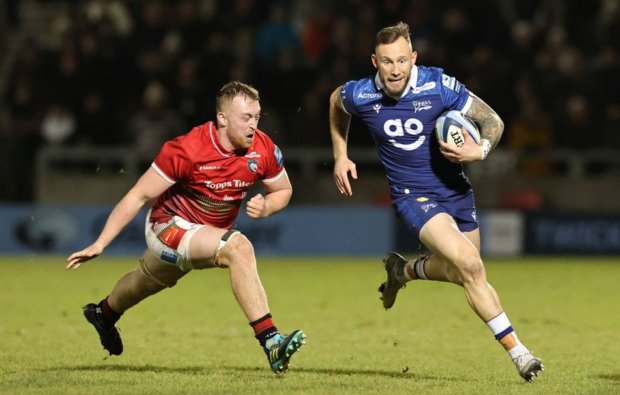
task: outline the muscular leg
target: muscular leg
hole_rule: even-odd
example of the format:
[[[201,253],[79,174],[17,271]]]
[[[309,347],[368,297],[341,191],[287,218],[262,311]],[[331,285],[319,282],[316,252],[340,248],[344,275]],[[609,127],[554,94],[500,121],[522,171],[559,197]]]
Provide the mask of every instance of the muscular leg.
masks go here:
[[[184,276],[187,273],[174,266],[165,264],[159,261],[148,249],[143,255],[141,264],[143,267],[134,270],[128,273],[117,282],[107,299],[109,305],[116,313],[121,314],[144,299],[162,290],[167,287],[175,284],[177,280]]]
[[[217,262],[215,262],[215,254],[222,236],[226,231],[221,229],[209,227],[202,227],[193,238],[190,249],[193,263],[201,267],[211,267],[215,266],[228,267],[230,271],[230,280],[233,293],[247,319],[252,322],[270,313],[266,294],[259,277],[257,269],[257,265],[252,244],[243,234],[237,233],[228,240],[223,248],[218,253]]]
[[[266,295],[257,271],[257,265],[253,247],[249,240],[242,234],[238,232],[231,234],[222,229],[204,226],[192,238],[190,249],[194,267],[211,267],[216,266],[229,268],[231,287],[234,295],[254,332],[255,337],[266,354],[271,368],[276,373],[281,373],[287,370],[290,358],[304,343],[305,334],[298,329],[287,335],[280,335],[270,313]]]
[[[252,245],[244,235],[238,234],[231,238],[218,256],[218,264],[229,267],[230,273],[230,279],[232,290],[242,310],[251,323],[269,313],[269,308],[266,294],[259,277],[257,270],[257,266]]]
[[[540,359],[533,356],[531,352],[520,342],[507,316],[503,311],[497,293],[486,280],[486,273],[480,255],[480,238],[478,230],[465,233],[459,231],[456,224],[452,218],[446,214],[438,214],[425,225],[420,234],[421,241],[434,253],[426,262],[424,266],[424,272],[429,279],[451,282],[463,286],[469,303],[473,309],[492,331],[498,341],[509,354],[520,374],[525,380],[530,381],[545,369]]]
[[[478,316],[486,322],[497,316],[503,311],[497,294],[487,281],[486,274],[479,250],[479,234],[477,230],[466,235],[459,231],[456,224],[452,218],[446,214],[438,214],[429,221],[423,228],[420,234],[420,240],[434,253],[425,264],[425,271],[428,278],[434,280],[451,282],[463,286],[469,303]]]

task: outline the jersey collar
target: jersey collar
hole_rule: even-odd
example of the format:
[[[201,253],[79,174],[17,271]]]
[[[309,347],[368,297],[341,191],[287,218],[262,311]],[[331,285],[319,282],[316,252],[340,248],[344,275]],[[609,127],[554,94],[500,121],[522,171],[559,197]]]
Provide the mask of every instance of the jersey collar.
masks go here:
[[[381,80],[377,71],[374,80],[377,88],[384,91],[385,94],[389,96],[398,101],[408,93],[411,89],[416,87],[418,78],[418,69],[417,65],[413,64],[412,67],[409,80],[403,92],[400,96],[396,97],[389,94],[385,89],[385,85]]]
[[[208,127],[209,125],[209,133],[212,143],[215,148],[221,155],[225,157],[238,156],[242,156],[246,155],[248,151],[253,149],[254,141],[249,149],[238,149],[233,151],[229,151],[224,148],[219,141],[219,137],[217,133],[217,128],[213,122],[209,122]]]
[[[227,150],[220,144],[218,134],[217,136],[216,128],[215,124],[213,122],[209,122],[208,126],[210,139],[214,147],[222,156],[226,157],[230,157],[233,153]]]

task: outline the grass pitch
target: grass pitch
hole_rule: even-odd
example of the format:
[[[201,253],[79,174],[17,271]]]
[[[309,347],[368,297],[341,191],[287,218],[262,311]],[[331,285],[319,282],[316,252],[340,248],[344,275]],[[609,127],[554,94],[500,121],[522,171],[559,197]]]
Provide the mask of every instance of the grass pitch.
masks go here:
[[[31,394],[137,393],[282,394],[304,393],[319,394],[480,393],[593,394],[620,393],[620,289],[620,258],[531,258],[515,260],[486,260],[489,280],[497,290],[521,340],[545,361],[546,371],[533,383],[525,383],[486,327],[468,307],[461,288],[445,283],[416,282],[403,289],[392,311],[383,311],[376,287],[385,278],[379,257],[359,259],[325,258],[259,258],[259,268],[277,326],[285,332],[301,327],[308,335],[306,346],[293,358],[288,374],[274,376],[231,292],[226,270],[197,271],[184,278],[176,287],[164,291],[131,309],[119,323],[126,350],[122,356],[106,358],[95,331],[83,319],[80,307],[107,294],[118,277],[135,267],[135,258],[100,258],[74,271],[64,271],[64,257],[33,256],[0,258],[0,393]]]

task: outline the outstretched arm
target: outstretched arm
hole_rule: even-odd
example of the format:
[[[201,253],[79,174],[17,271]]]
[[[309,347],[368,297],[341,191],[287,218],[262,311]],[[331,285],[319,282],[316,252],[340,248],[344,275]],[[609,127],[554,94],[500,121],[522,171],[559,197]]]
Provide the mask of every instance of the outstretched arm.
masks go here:
[[[283,169],[281,175],[274,180],[264,180],[263,185],[267,195],[258,194],[251,198],[246,204],[246,212],[249,217],[256,219],[267,217],[285,208],[288,204],[292,195],[292,186],[285,169]]]
[[[341,95],[342,86],[333,91],[330,97],[330,130],[335,162],[333,176],[337,187],[340,193],[348,196],[352,196],[352,190],[348,176],[349,171],[353,179],[357,179],[356,164],[348,159],[347,148],[347,138],[351,117],[345,110],[342,103],[340,93]]]
[[[166,181],[153,168],[149,168],[141,177],[134,186],[121,200],[114,208],[109,216],[103,229],[96,241],[86,248],[70,255],[67,259],[66,269],[76,269],[83,263],[100,255],[103,251],[138,213],[146,203],[160,195],[172,185]]]

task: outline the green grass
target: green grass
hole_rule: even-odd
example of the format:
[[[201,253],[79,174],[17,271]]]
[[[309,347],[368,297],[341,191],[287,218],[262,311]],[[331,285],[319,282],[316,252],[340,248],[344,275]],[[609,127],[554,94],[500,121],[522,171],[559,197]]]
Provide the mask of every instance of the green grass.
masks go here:
[[[226,269],[198,271],[184,278],[176,287],[149,298],[128,312],[119,323],[126,348],[123,356],[106,358],[94,330],[83,319],[80,306],[105,296],[118,277],[135,267],[135,259],[100,258],[76,271],[64,271],[63,257],[32,256],[0,258],[0,393],[31,394],[139,393],[366,394],[397,394],[401,393],[582,394],[620,393],[620,319],[620,259],[538,258],[486,261],[489,280],[494,285],[522,341],[543,358],[547,370],[533,383],[524,382],[489,331],[468,307],[461,288],[445,283],[417,282],[404,289],[392,311],[382,310],[376,288],[384,277],[379,258],[351,259],[306,258],[260,259],[259,268],[277,326],[284,331],[301,328],[308,334],[307,345],[296,355],[286,376],[273,375],[230,291]]]

